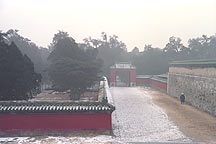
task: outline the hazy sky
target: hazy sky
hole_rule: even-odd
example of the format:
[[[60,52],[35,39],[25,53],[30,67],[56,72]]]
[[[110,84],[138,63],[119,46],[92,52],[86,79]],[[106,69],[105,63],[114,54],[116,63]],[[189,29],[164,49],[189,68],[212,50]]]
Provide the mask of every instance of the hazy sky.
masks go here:
[[[30,39],[38,45],[45,47],[51,42],[54,35],[59,29],[67,32],[78,42],[82,42],[82,39],[91,36],[94,38],[100,38],[101,32],[105,32],[109,35],[117,35],[121,41],[125,42],[129,51],[135,46],[139,47],[142,51],[145,44],[151,44],[155,47],[163,48],[168,41],[169,37],[174,36],[182,38],[184,43],[187,44],[187,39],[199,37],[204,34],[209,35],[214,35],[216,32],[216,0],[0,0],[0,30],[5,31],[9,29],[18,29],[20,34]]]

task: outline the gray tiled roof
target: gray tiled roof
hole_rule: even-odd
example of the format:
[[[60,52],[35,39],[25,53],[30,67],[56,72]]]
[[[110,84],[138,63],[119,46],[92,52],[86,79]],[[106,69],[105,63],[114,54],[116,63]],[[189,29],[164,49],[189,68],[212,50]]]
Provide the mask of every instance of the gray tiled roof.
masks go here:
[[[42,101],[34,102],[24,101],[18,102],[20,101],[15,102],[7,101],[5,102],[0,102],[0,114],[3,113],[73,113],[77,112],[81,113],[86,112],[99,112],[106,113],[104,112],[112,113],[115,109],[115,107],[107,103],[97,102],[40,102]]]
[[[171,63],[170,64],[171,68],[172,66],[175,67],[216,67],[216,59],[202,59],[200,60],[190,60],[178,61],[174,61]]]
[[[114,69],[135,69],[137,68],[130,63],[128,62],[118,62],[120,63],[116,63],[109,68]]]

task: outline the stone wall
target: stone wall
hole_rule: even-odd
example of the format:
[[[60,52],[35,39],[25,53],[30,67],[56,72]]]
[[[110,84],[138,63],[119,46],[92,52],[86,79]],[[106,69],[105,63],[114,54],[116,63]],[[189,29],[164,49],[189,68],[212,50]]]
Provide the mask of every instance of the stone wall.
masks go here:
[[[186,98],[186,102],[213,115],[216,116],[216,79],[213,75],[214,72],[215,74],[216,69],[213,68],[208,70],[204,68],[197,69],[190,69],[178,67],[173,68],[171,66],[170,71],[168,77],[168,94],[173,97],[179,98],[179,97],[182,91],[185,94]],[[209,70],[211,70],[211,74],[210,75]],[[215,71],[212,70],[214,69]]]

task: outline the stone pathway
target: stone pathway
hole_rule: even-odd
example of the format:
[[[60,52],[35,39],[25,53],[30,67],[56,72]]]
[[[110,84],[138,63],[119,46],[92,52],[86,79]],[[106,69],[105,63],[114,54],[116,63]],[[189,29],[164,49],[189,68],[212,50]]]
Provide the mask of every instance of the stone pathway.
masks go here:
[[[198,144],[188,137],[184,135],[174,123],[170,119],[170,115],[162,109],[163,107],[162,102],[155,102],[155,96],[164,96],[164,94],[150,89],[146,89],[135,87],[131,88],[125,87],[113,87],[108,90],[109,100],[116,106],[116,110],[114,112],[112,116],[113,120],[113,132],[115,136],[107,136],[103,135],[95,136],[90,134],[89,136],[79,135],[79,136],[71,134],[66,137],[46,137],[48,136],[40,137],[20,137],[18,138],[16,137],[0,138],[0,143],[9,143],[14,144],[18,143],[27,144],[49,143],[56,144],[72,143],[76,144],[80,143],[85,144],[110,144],[139,143],[149,143],[153,144],[157,143],[161,144],[168,143],[178,144],[181,143],[186,144],[190,143],[190,144],[194,143]],[[167,98],[166,105],[176,104]],[[172,110],[172,107],[168,108]]]
[[[178,99],[171,97],[164,93],[162,93],[153,89],[149,88],[148,89],[144,88],[139,88],[149,93],[153,99],[154,103],[161,107],[166,113],[169,117],[169,119],[173,121],[179,128],[183,133],[189,137],[194,141],[200,141],[209,144],[216,144],[216,117],[213,116],[188,104],[184,104],[182,105]]]
[[[190,142],[192,141],[181,132],[179,131],[178,127],[171,122],[168,118],[167,114],[159,107],[153,103],[151,96],[147,92],[136,87],[131,88],[125,87],[114,87],[110,89],[111,91],[116,109],[113,114],[113,124],[114,134],[118,140],[126,142]]]

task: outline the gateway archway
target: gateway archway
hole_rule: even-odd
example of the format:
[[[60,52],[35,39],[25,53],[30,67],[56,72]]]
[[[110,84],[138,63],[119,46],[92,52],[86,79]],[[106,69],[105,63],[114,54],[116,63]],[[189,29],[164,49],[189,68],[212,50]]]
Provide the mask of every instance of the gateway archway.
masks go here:
[[[131,64],[131,63],[126,62],[122,62],[120,63],[116,63],[112,66],[110,68],[110,76],[109,81],[110,79],[110,85],[113,86],[126,86],[124,87],[130,86],[128,87],[132,86],[136,86],[136,67]]]

